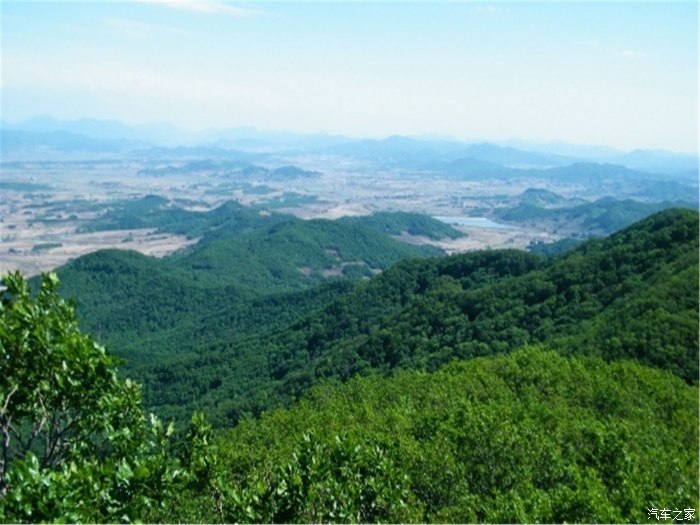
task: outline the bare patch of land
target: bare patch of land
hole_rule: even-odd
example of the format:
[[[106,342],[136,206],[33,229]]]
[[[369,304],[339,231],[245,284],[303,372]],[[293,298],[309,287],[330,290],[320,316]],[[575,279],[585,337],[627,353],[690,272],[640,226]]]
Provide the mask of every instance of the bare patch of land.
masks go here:
[[[552,242],[559,238],[545,232],[540,232],[517,228],[498,229],[492,228],[468,226],[452,226],[466,235],[455,239],[434,240],[424,236],[416,236],[405,233],[399,236],[394,236],[397,240],[407,243],[421,245],[427,244],[436,246],[442,249],[448,254],[452,254],[485,249],[502,249],[509,248],[526,249],[531,243],[539,241],[544,242]]]
[[[31,276],[54,269],[77,257],[102,249],[112,248],[126,250],[134,250],[150,256],[161,257],[195,243],[197,239],[189,239],[185,236],[159,233],[155,233],[155,229],[122,230],[88,233],[76,233],[65,228],[56,229],[31,227],[21,230],[18,236],[3,240],[0,244],[0,273],[18,270],[26,275]]]

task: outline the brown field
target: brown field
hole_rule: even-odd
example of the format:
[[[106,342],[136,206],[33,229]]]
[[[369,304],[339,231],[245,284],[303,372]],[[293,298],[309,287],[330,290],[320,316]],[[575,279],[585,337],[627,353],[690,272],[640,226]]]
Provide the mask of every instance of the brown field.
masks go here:
[[[81,164],[61,163],[50,164],[32,163],[3,168],[3,180],[12,182],[43,185],[39,190],[0,190],[0,272],[19,270],[30,276],[56,268],[77,257],[97,250],[109,248],[135,250],[159,258],[196,242],[182,236],[158,233],[151,229],[109,231],[78,233],[80,227],[96,219],[115,202],[136,199],[152,193],[175,200],[188,209],[204,211],[233,198],[244,204],[266,207],[266,203],[289,192],[316,196],[318,200],[289,207],[269,207],[272,211],[289,213],[303,219],[321,218],[334,219],[344,216],[369,214],[375,211],[403,211],[452,216],[480,214],[528,187],[527,182],[437,180],[416,176],[408,178],[392,171],[345,170],[339,165],[303,166],[323,172],[318,178],[282,180],[230,180],[215,172],[179,173],[162,177],[145,176],[140,173],[142,162],[126,160],[118,163],[86,162]],[[543,228],[531,227],[496,229],[472,226],[460,226],[466,237],[437,241],[405,234],[398,237],[400,241],[416,244],[433,244],[451,253],[491,248],[525,248],[532,241],[554,241],[562,235],[548,235]],[[260,185],[264,185],[268,192],[253,191]],[[566,193],[567,188],[553,188]]]
[[[75,258],[98,250],[112,248],[138,251],[146,255],[161,257],[196,242],[183,236],[157,233],[153,229],[121,230],[80,234],[66,227],[53,229],[32,227],[18,232],[13,240],[4,240],[0,245],[0,273],[18,270],[27,276],[32,276],[52,270]],[[62,245],[35,252],[33,247],[48,243]]]

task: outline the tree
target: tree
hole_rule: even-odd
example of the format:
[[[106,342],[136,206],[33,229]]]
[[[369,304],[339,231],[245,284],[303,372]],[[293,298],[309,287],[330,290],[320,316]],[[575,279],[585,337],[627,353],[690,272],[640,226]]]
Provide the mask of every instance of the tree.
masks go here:
[[[79,330],[74,307],[57,296],[58,278],[53,274],[44,275],[35,298],[23,277],[17,272],[3,278],[5,289],[0,296],[0,478],[0,521],[129,521],[154,516],[181,475],[178,464],[169,450],[172,426],[164,427],[152,414],[148,422],[142,410],[139,386],[131,381],[119,379],[115,360],[98,344]]]

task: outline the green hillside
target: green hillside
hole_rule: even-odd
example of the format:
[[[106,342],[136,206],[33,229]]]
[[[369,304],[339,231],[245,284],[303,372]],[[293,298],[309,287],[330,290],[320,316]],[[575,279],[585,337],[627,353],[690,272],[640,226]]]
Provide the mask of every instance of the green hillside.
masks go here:
[[[402,259],[441,254],[437,248],[413,246],[399,242],[371,227],[359,224],[322,220],[305,221],[284,215],[264,214],[230,203],[204,213],[160,209],[160,199],[143,199],[138,206],[142,214],[152,205],[164,213],[188,214],[194,217],[192,223],[167,222],[167,228],[182,233],[198,231],[201,238],[195,246],[161,259],[145,256],[133,251],[103,250],[78,258],[59,269],[63,296],[76,298],[82,326],[129,360],[127,368],[143,362],[152,362],[152,355],[180,355],[202,347],[203,340],[225,343],[233,330],[228,319],[237,318],[236,335],[268,329],[301,316],[330,299],[330,290],[345,289],[342,284],[325,287],[328,282],[366,278]],[[314,286],[321,286],[311,297],[305,293],[280,298],[283,292],[300,292]],[[212,327],[211,318],[223,319]],[[195,330],[193,324],[210,325]]]
[[[645,523],[652,509],[698,509],[698,212],[676,209],[663,211],[607,238],[585,242],[569,252],[547,258],[519,250],[487,251],[448,257],[401,260],[370,280],[327,279],[290,292],[273,286],[257,294],[243,283],[213,286],[184,263],[200,250],[273,236],[276,245],[316,246],[308,251],[338,257],[359,256],[374,240],[392,241],[375,230],[324,221],[286,222],[236,235],[204,239],[190,252],[160,261],[131,252],[105,251],[75,260],[63,270],[67,285],[87,295],[79,303],[99,317],[97,336],[113,338],[117,351],[136,360],[121,370],[143,382],[145,407],[177,422],[182,433],[143,413],[138,385],[120,378],[106,349],[80,333],[72,307],[55,296],[57,277],[46,275],[34,296],[18,274],[9,276],[0,295],[0,428],[4,460],[0,467],[0,521],[15,522],[604,522]],[[204,410],[218,429],[214,430],[194,409]],[[364,264],[384,264],[379,253]]]
[[[649,203],[636,201],[631,199],[619,200],[607,197],[593,202],[563,207],[551,207],[548,203],[530,198],[524,199],[515,207],[498,209],[494,212],[496,218],[503,221],[525,224],[548,224],[550,229],[568,230],[586,232],[586,236],[595,235],[607,235],[615,232],[659,211],[679,206],[690,209],[697,209],[697,205],[688,202],[668,201]]]
[[[588,345],[579,345],[582,352],[602,352],[607,358],[630,357],[672,370],[689,382],[697,378],[697,324],[698,240],[697,213],[670,209],[605,240],[588,242],[570,253],[544,261],[532,255],[513,251],[486,252],[397,265],[372,282],[359,288],[299,326],[293,335],[280,337],[283,348],[293,346],[285,340],[303,336],[303,359],[307,359],[304,370],[315,375],[369,368],[433,368],[449,360],[507,351],[532,342],[550,341],[557,347],[586,338]],[[613,318],[621,336],[615,339],[614,331],[602,329]],[[644,348],[647,340],[655,342],[654,351]],[[630,319],[632,304],[640,310]]]
[[[259,293],[263,292],[300,289],[328,278],[342,276],[347,266],[359,266],[365,276],[387,267],[398,260],[411,256],[441,255],[441,250],[428,246],[412,246],[395,240],[367,226],[319,219],[304,221],[296,219],[291,219],[245,234],[219,238],[221,231],[217,230],[211,235],[205,235],[200,245],[190,253],[174,255],[170,260],[172,264],[191,273],[192,279],[213,284],[228,283],[240,283]]]
[[[429,216],[420,214],[403,212],[378,212],[367,216],[342,218],[337,221],[349,224],[361,224],[391,235],[399,235],[403,233],[418,236],[424,236],[434,240],[439,240],[447,238],[456,239],[465,235],[450,226]]]
[[[529,252],[545,256],[550,256],[559,255],[580,245],[583,241],[579,239],[565,238],[549,243],[541,242],[534,242],[529,244],[527,248]]]
[[[235,236],[281,222],[294,221],[292,216],[275,212],[270,214],[266,209],[284,206],[293,206],[292,198],[303,197],[315,200],[316,196],[306,196],[286,191],[278,201],[266,203],[263,208],[253,208],[244,206],[234,201],[229,201],[209,211],[191,211],[183,209],[164,197],[150,195],[134,200],[117,201],[100,217],[82,226],[82,231],[94,231],[151,228],[155,228],[160,231],[187,235],[192,238],[203,236],[208,240]],[[462,233],[441,222],[423,214],[400,212],[378,212],[368,216],[340,218],[334,223],[351,226],[360,226],[392,235],[397,235],[406,232],[412,235],[422,235],[434,240],[461,237]]]
[[[580,199],[567,198],[545,189],[537,188],[527,188],[519,197],[519,204],[524,205],[529,205],[542,208],[563,208],[572,207],[578,204],[586,203]]]
[[[140,199],[117,201],[110,205],[109,209],[98,218],[85,224],[80,229],[85,232],[130,229],[154,228],[159,231],[186,235],[193,238],[205,235],[212,237],[218,237],[241,233],[263,227],[267,227],[277,222],[291,219],[290,215],[262,213],[262,210],[246,207],[234,201],[229,201],[212,210],[202,212],[186,210],[173,204],[166,198],[154,195],[148,195]]]
[[[389,378],[355,379],[339,388],[317,388],[291,409],[275,411],[218,435],[218,462],[208,473],[208,493],[197,489],[180,494],[165,517],[166,521],[216,522],[410,522],[475,523],[646,522],[650,507],[698,508],[698,391],[669,374],[628,362],[608,364],[596,358],[567,358],[537,348],[527,348],[508,355],[453,363],[434,373],[404,372]]]
[[[591,241],[568,253],[546,259],[523,251],[490,251],[423,260],[404,260],[369,281],[332,293],[327,288],[312,307],[313,290],[288,297],[290,308],[298,314],[306,303],[306,312],[288,323],[250,323],[247,330],[228,329],[226,319],[247,315],[234,307],[207,310],[184,325],[170,328],[166,338],[156,334],[134,343],[134,351],[144,344],[149,348],[173,345],[187,354],[129,369],[145,385],[145,402],[161,413],[181,420],[194,409],[205,409],[219,426],[280,403],[288,403],[322,379],[345,380],[357,374],[387,374],[399,368],[433,370],[452,360],[508,352],[528,344],[544,342],[563,353],[594,354],[610,360],[631,358],[670,371],[689,382],[697,381],[698,299],[698,245],[697,212],[669,209],[607,239]]]

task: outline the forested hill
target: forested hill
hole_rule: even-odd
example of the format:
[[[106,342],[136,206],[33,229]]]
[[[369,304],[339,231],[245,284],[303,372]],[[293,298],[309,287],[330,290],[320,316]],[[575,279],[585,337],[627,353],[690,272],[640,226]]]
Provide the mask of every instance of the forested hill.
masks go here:
[[[82,231],[101,231],[146,228],[155,228],[159,231],[186,235],[192,238],[203,237],[206,241],[233,237],[256,230],[265,229],[275,224],[285,222],[300,222],[290,215],[277,212],[272,212],[263,206],[249,207],[234,201],[228,201],[209,211],[193,211],[182,208],[180,202],[172,201],[158,195],[148,195],[139,199],[115,201],[100,217],[84,225]],[[449,226],[426,215],[403,212],[377,212],[367,216],[347,217],[334,221],[338,224],[367,227],[380,232],[397,235],[405,232],[414,235],[423,235],[435,240],[446,238],[456,238],[464,234]]]
[[[65,290],[80,299],[79,311],[88,329],[93,331],[99,327],[109,335],[110,319],[101,317],[95,309],[127,307],[127,303],[139,302],[137,309],[147,318],[161,318],[169,309],[167,302],[161,304],[161,296],[168,295],[168,286],[178,289],[182,287],[206,288],[214,297],[226,286],[225,296],[234,291],[250,297],[304,289],[334,277],[369,277],[403,258],[439,255],[443,251],[430,245],[418,246],[400,242],[390,237],[404,233],[426,236],[434,240],[460,237],[462,233],[431,217],[410,213],[382,213],[345,220],[306,220],[256,207],[246,207],[232,200],[208,211],[185,210],[166,198],[149,195],[140,199],[117,201],[101,216],[83,227],[87,231],[153,228],[157,231],[185,235],[198,241],[194,246],[160,260],[113,250],[103,250],[78,259],[61,270]],[[121,298],[118,303],[108,300],[111,294],[123,294],[125,290],[131,290],[126,302]],[[91,297],[102,296],[107,302],[93,303]],[[159,327],[157,323],[148,325],[151,331]],[[194,290],[193,294],[196,298],[202,290]]]
[[[575,204],[571,203],[547,203],[545,199],[552,201],[558,196],[542,190],[523,194],[523,198],[517,206],[497,209],[493,212],[497,220],[516,223],[520,225],[537,224],[549,230],[568,232],[585,231],[590,236],[608,235],[632,224],[654,213],[676,207],[698,210],[698,205],[690,200],[686,201],[639,202],[631,199],[619,200],[609,197],[605,197],[595,201]]]
[[[201,238],[193,247],[161,259],[123,250],[103,250],[78,258],[58,270],[62,296],[76,299],[82,328],[91,333],[127,362],[122,371],[128,374],[143,363],[166,365],[173,359],[195,358],[242,337],[289,325],[310,312],[327,304],[348,288],[349,282],[368,278],[404,258],[441,255],[443,251],[431,246],[415,246],[398,241],[390,236],[408,231],[436,239],[462,235],[456,230],[430,217],[405,213],[386,213],[350,220],[303,220],[287,215],[249,208],[230,202],[207,212],[186,211],[163,198],[149,196],[136,201],[124,201],[96,222],[96,228],[147,227]],[[164,393],[157,402],[181,404],[181,400]],[[256,382],[268,376],[253,371]],[[246,386],[239,383],[238,387],[242,393]],[[247,374],[245,366],[237,373]]]
[[[610,238],[588,242],[569,254],[547,261],[515,251],[486,252],[398,265],[373,282],[354,291],[327,310],[325,317],[311,319],[299,328],[307,333],[309,347],[321,366],[367,366],[384,368],[403,367],[436,367],[449,360],[506,351],[534,341],[546,341],[564,351],[590,352],[607,358],[630,357],[672,370],[689,381],[697,378],[697,314],[698,246],[697,212],[674,210],[653,216]],[[343,338],[354,343],[344,345],[343,357],[325,352],[337,338],[340,326]],[[379,309],[370,306],[391,298],[389,304]]]
[[[144,383],[146,404],[162,414],[181,420],[196,407],[206,410],[219,425],[294,399],[320,380],[345,380],[357,374],[386,374],[398,369],[436,369],[448,361],[507,352],[538,341],[565,354],[597,355],[607,360],[630,359],[669,371],[690,383],[698,380],[698,213],[687,210],[666,210],[608,238],[590,241],[563,255],[549,258],[515,250],[489,251],[420,260],[406,259],[367,282],[259,298],[255,307],[222,301],[199,315],[151,336],[141,336],[129,343],[127,336],[119,341],[130,346],[134,361],[128,372]]]
[[[390,378],[356,378],[338,388],[318,388],[290,410],[278,410],[219,434],[219,487],[237,487],[237,498],[218,502],[208,493],[189,491],[181,494],[170,508],[169,522],[189,511],[188,522],[203,522],[245,520],[256,522],[515,523],[645,523],[653,503],[671,498],[677,508],[697,508],[698,391],[669,374],[630,362],[606,363],[593,357],[565,357],[537,348],[526,348],[507,355],[452,363],[431,374],[407,370]]]
[[[185,319],[147,337],[121,332],[141,354],[141,361],[127,371],[145,383],[146,408],[175,419],[184,433],[143,414],[137,383],[119,378],[115,362],[104,348],[79,331],[73,308],[56,295],[57,275],[45,275],[35,296],[19,274],[8,275],[0,300],[3,401],[2,428],[5,453],[0,521],[11,522],[592,522],[642,522],[663,508],[680,510],[684,519],[693,519],[698,508],[698,213],[669,209],[608,238],[587,242],[567,253],[549,258],[512,250],[403,261],[368,281],[333,280],[299,291],[250,297],[235,287],[210,310],[202,287],[200,317]],[[139,258],[132,253],[115,253],[113,278]],[[177,296],[166,298],[174,316],[182,315]],[[219,428],[216,432],[194,408],[203,409]],[[191,290],[184,286],[173,292],[187,295]]]
[[[365,225],[379,231],[393,235],[398,235],[405,233],[416,236],[424,236],[434,240],[449,238],[454,239],[464,235],[450,226],[426,215],[403,212],[377,212],[370,215],[363,216],[345,217],[337,221],[341,223]]]

